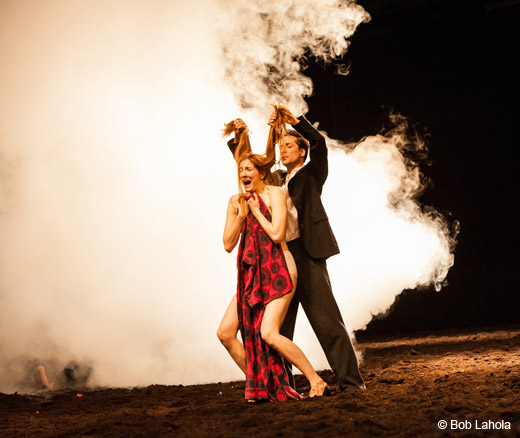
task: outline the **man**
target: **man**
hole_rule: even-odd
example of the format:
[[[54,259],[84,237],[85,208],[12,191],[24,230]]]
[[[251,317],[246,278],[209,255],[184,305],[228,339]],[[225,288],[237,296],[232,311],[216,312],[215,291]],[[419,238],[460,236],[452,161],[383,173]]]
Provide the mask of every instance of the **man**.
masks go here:
[[[291,339],[293,338],[298,306],[300,302],[309,321],[337,378],[340,389],[364,389],[365,385],[360,375],[357,361],[350,338],[345,328],[342,317],[332,291],[326,265],[327,258],[340,252],[321,201],[322,189],[328,175],[327,145],[324,138],[309,122],[303,115],[298,118],[291,117],[290,123],[295,130],[289,130],[280,145],[281,160],[287,171],[279,170],[275,172],[281,182],[282,187],[288,191],[287,203],[288,211],[286,238],[289,249],[295,260],[298,272],[297,289],[281,330],[282,334]],[[247,127],[240,118],[234,122],[236,134]],[[232,140],[227,144],[233,154],[237,144]],[[276,109],[271,116],[268,124],[273,125],[277,115]],[[304,165],[308,153],[310,162]]]

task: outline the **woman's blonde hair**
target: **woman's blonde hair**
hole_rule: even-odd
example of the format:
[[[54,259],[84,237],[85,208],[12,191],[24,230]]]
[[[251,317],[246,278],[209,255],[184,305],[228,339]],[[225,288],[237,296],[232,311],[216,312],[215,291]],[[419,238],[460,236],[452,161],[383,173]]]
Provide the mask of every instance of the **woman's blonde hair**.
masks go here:
[[[269,150],[275,154],[275,147],[278,142],[284,142],[284,137],[289,134],[289,133],[285,125],[296,119],[295,118],[288,108],[280,104],[278,105],[272,105],[276,112],[276,118],[273,124],[270,129],[266,149],[266,156]]]
[[[239,132],[238,144],[234,154],[234,157],[237,164],[237,170],[243,160],[249,159],[259,172],[264,175],[263,180],[268,184],[273,184],[273,177],[271,171],[272,167],[276,164],[276,151],[275,146],[279,141],[283,141],[284,137],[288,132],[285,125],[290,121],[295,119],[291,112],[284,106],[280,104],[278,105],[272,104],[273,107],[276,111],[276,118],[269,131],[265,154],[256,154],[252,152],[249,138],[249,133],[247,128]],[[223,132],[223,138],[234,133],[234,120],[225,125]],[[241,202],[244,202],[244,194],[239,174],[238,176],[238,183]]]

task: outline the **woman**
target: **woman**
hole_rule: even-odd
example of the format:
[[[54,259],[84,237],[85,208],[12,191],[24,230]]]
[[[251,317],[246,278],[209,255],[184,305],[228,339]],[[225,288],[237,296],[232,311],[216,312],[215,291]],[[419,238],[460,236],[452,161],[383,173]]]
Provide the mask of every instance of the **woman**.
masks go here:
[[[300,398],[299,394],[289,385],[284,358],[296,366],[307,378],[311,386],[309,397],[330,395],[330,389],[315,371],[303,352],[290,340],[283,336],[279,332],[295,290],[297,278],[296,266],[284,240],[286,221],[286,194],[282,189],[268,184],[271,175],[270,170],[275,161],[276,127],[272,127],[265,156],[251,153],[245,124],[238,119],[228,124],[225,133],[230,133],[233,128],[239,143],[235,156],[238,166],[239,187],[246,192],[231,197],[228,204],[223,240],[226,251],[231,252],[240,240],[238,255],[238,281],[237,294],[228,306],[217,333],[219,338],[237,364],[246,375],[245,397],[248,401],[269,400],[285,401],[292,398]],[[236,338],[239,328],[242,334],[243,344]],[[280,119],[278,125],[284,121]]]

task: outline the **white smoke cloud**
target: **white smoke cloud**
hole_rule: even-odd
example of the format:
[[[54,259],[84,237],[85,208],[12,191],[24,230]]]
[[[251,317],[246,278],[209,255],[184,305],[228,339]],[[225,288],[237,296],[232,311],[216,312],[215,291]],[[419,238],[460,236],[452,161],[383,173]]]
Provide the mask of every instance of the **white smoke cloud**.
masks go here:
[[[355,4],[325,0],[318,2],[263,1],[147,2],[136,0],[84,1],[48,0],[41,2],[21,1],[0,3],[0,129],[0,308],[0,392],[17,391],[17,363],[32,357],[84,360],[94,368],[94,384],[115,386],[211,382],[242,377],[215,336],[217,325],[236,288],[235,256],[224,252],[221,240],[227,201],[236,189],[235,165],[219,134],[224,122],[241,115],[252,128],[254,149],[262,150],[267,136],[265,121],[270,113],[269,104],[283,99],[296,113],[306,110],[302,96],[311,92],[312,83],[299,72],[299,60],[308,53],[326,60],[344,52],[357,25],[369,17]],[[404,199],[400,209],[388,209],[388,199],[405,172],[399,152],[391,144],[379,145],[368,139],[349,154],[331,150],[329,179],[325,187],[324,202],[343,253],[328,262],[335,292],[349,329],[362,328],[372,312],[385,309],[403,288],[442,281],[452,261],[448,241],[438,222],[420,213],[414,201]],[[296,339],[318,369],[327,366],[302,316]]]
[[[328,190],[323,197],[331,207],[330,213],[335,223],[340,219],[339,236],[344,248],[343,260],[330,260],[337,276],[345,317],[353,327],[362,327],[369,322],[373,313],[385,312],[392,303],[397,291],[431,285],[440,289],[454,260],[452,252],[456,237],[443,217],[432,209],[422,208],[414,196],[422,189],[420,169],[406,164],[400,146],[410,142],[401,131],[387,136],[370,136],[361,141],[349,155],[337,150],[332,153],[330,183],[339,185],[343,184],[346,189],[339,199]],[[348,305],[355,302],[356,306]]]
[[[302,97],[312,94],[312,81],[301,72],[308,56],[327,62],[341,56],[347,51],[349,44],[347,38],[353,35],[358,25],[369,20],[370,16],[362,7],[350,1],[346,2],[341,0],[300,1],[286,0],[277,1],[247,0],[221,0],[222,9],[228,12],[220,15],[221,35],[223,50],[223,59],[227,80],[233,85],[233,89],[239,103],[245,109],[249,108],[262,109],[281,100],[297,114],[306,112],[307,106]]]

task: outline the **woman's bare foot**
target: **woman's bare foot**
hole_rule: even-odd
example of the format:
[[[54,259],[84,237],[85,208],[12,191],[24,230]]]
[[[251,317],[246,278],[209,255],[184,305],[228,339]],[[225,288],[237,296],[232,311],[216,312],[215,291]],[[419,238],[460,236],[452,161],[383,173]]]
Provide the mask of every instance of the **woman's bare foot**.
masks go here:
[[[321,380],[321,381],[316,384],[317,385],[312,385],[309,394],[309,398],[326,396],[330,396],[331,392],[329,387],[325,381]]]

